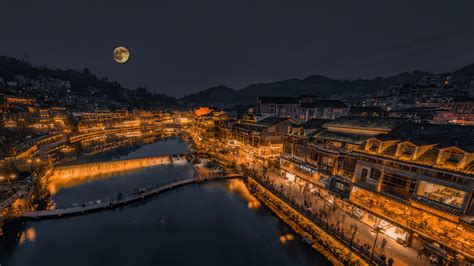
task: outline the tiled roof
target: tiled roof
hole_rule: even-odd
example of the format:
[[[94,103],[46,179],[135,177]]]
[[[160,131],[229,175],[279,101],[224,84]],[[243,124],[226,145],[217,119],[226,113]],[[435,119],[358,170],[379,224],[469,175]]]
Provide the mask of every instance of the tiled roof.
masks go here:
[[[315,138],[319,139],[323,139],[339,141],[349,143],[357,144],[361,144],[365,142],[370,136],[358,134],[352,134],[346,133],[334,132],[329,130],[325,130],[315,135]]]
[[[383,142],[386,141],[390,141],[399,140],[399,138],[395,136],[392,136],[388,134],[380,134],[373,137],[374,138]]]
[[[326,119],[312,119],[308,121],[302,124],[301,123],[301,127],[305,128],[306,129],[313,129],[322,128],[322,126],[323,124],[328,122],[332,120]]]
[[[474,173],[474,161],[472,162],[466,167],[466,171],[469,172]]]
[[[288,118],[276,117],[268,117],[264,119],[257,122],[256,124],[258,124],[260,126],[268,127],[279,123],[284,121],[288,120]]]
[[[424,153],[418,158],[417,162],[424,165],[432,166],[435,164],[439,154],[439,150],[435,149],[430,149]]]
[[[240,129],[260,132],[268,128],[269,127],[287,120],[289,120],[289,118],[274,117],[269,117],[255,123],[237,123],[235,124],[235,128]]]
[[[383,154],[384,155],[391,156],[395,156],[396,151],[397,149],[397,145],[392,145],[388,147],[383,151],[382,155]]]
[[[241,129],[247,131],[255,131],[260,132],[264,130],[265,128],[266,127],[262,127],[255,124],[247,123],[236,123],[234,126],[235,129]]]
[[[402,141],[409,141],[417,145],[422,145],[437,144],[436,148],[442,148],[455,146],[468,152],[474,152],[474,126],[447,125],[443,125],[420,123],[410,123],[392,131],[389,135],[395,138],[398,138]]]
[[[408,119],[391,117],[374,117],[342,116],[330,122],[325,124],[325,127],[337,127],[352,128],[372,130],[392,130],[404,124],[408,123]]]

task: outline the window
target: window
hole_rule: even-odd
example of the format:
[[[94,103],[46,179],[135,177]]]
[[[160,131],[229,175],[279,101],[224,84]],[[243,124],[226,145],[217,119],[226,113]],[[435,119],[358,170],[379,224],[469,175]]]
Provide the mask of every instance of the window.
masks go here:
[[[334,166],[334,159],[329,157],[324,156],[322,159],[322,165],[330,166]]]
[[[415,151],[415,147],[411,146],[405,146],[405,148],[403,154],[409,156],[413,155]]]
[[[365,181],[368,175],[368,169],[366,168],[362,168],[361,174],[360,179],[361,177],[361,180]]]
[[[452,152],[447,159],[448,162],[455,163],[459,163],[463,157],[463,154],[459,153],[456,153]]]
[[[372,169],[370,176],[370,178],[374,180],[378,180],[381,176],[381,171],[377,169],[373,168],[375,169]]]
[[[355,168],[356,161],[352,159],[345,159],[343,162],[342,168],[347,171],[353,171]]]
[[[346,187],[345,184],[339,182],[335,182],[334,186],[337,190],[342,191],[346,191]]]
[[[377,151],[379,147],[379,143],[375,142],[371,142],[370,145],[370,151]]]
[[[338,148],[342,147],[342,142],[333,141],[329,143],[331,144],[330,145],[336,148]]]
[[[417,195],[427,198],[434,201],[440,202],[444,204],[453,206],[458,208],[462,207],[466,194],[466,192],[452,188],[424,181],[420,181],[420,183],[417,191]]]
[[[414,192],[414,189],[416,185],[416,182],[412,180],[408,177],[390,173],[385,173],[384,178],[382,182],[382,191],[397,197],[405,199]]]

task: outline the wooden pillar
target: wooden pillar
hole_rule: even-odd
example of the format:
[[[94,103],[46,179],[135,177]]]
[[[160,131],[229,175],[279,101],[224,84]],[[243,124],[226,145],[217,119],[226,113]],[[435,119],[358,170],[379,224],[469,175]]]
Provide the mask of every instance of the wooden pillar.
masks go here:
[[[377,184],[377,192],[381,192],[384,178],[385,174],[385,172],[382,168],[381,173],[381,174]]]

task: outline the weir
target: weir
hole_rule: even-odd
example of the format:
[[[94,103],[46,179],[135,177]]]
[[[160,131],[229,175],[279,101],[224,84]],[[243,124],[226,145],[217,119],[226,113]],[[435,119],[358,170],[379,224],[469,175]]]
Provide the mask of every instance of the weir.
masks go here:
[[[177,154],[175,155],[167,155],[152,157],[147,157],[131,159],[103,162],[82,164],[58,167],[54,168],[50,177],[50,180],[58,179],[79,178],[77,177],[91,176],[122,171],[132,170],[160,165],[175,163],[186,162],[185,154]]]

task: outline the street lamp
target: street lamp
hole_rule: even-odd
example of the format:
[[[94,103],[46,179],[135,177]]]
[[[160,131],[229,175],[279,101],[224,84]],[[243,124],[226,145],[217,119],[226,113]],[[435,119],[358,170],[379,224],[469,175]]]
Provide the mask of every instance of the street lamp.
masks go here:
[[[372,261],[372,260],[374,253],[378,237],[379,233],[383,233],[383,228],[380,227],[378,222],[377,224],[376,222],[376,226],[375,224],[374,229],[376,234],[374,242],[371,253],[369,261],[369,266]],[[379,221],[380,223],[380,220]]]

